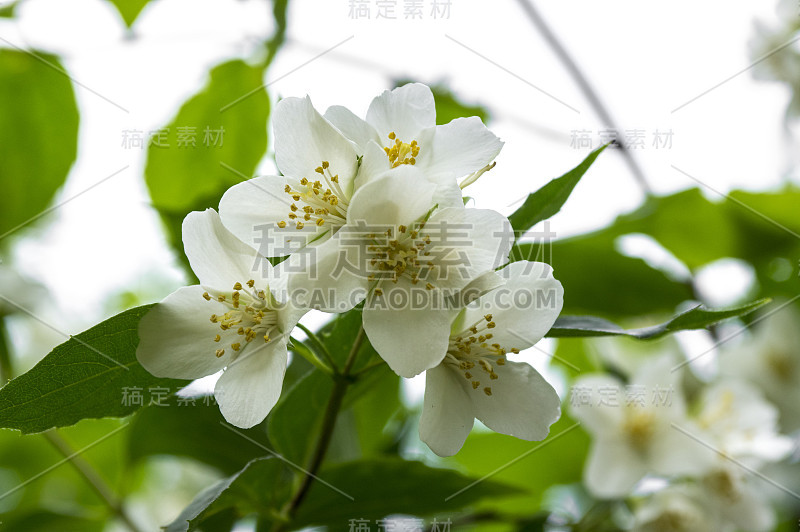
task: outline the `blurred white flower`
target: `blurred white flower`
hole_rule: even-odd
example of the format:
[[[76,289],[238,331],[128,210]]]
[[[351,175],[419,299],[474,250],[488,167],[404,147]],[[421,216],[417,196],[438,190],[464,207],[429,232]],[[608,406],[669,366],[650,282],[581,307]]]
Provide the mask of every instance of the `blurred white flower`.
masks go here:
[[[326,118],[354,143],[358,152],[364,155],[364,164],[372,167],[372,171],[362,174],[359,179],[367,179],[378,174],[381,169],[395,168],[403,164],[414,165],[423,171],[428,178],[439,184],[450,185],[463,176],[462,187],[475,180],[490,167],[492,162],[502,149],[503,143],[486,128],[479,117],[458,118],[445,125],[436,126],[436,114],[434,97],[429,87],[419,83],[410,83],[391,91],[387,90],[373,100],[364,121],[343,106],[332,106],[324,113]]]
[[[642,505],[635,510],[633,532],[688,532],[711,531],[721,532],[720,525],[708,511],[702,492],[696,486],[682,486],[667,488],[650,495]]]
[[[648,473],[663,475],[699,475],[711,465],[713,458],[712,452],[680,431],[676,427],[695,433],[694,423],[687,417],[685,402],[682,392],[679,371],[671,371],[675,364],[673,357],[663,357],[652,361],[638,370],[626,385],[609,375],[592,375],[577,379],[572,387],[571,413],[594,438],[584,471],[584,481],[590,492],[601,498],[623,497]]]
[[[695,421],[703,434],[718,451],[740,459],[746,459],[754,463],[774,462],[786,458],[792,451],[794,445],[791,439],[778,433],[778,412],[774,405],[766,401],[758,390],[747,382],[729,379],[717,383],[704,389],[699,399]]]
[[[149,311],[140,321],[137,357],[142,366],[155,376],[184,379],[196,379],[226,369],[217,382],[215,392],[222,414],[230,423],[243,428],[253,427],[264,419],[279,398],[288,357],[287,350],[288,335],[304,312],[288,303],[280,303],[273,294],[283,290],[269,262],[236,238],[224,228],[216,211],[210,210],[190,213],[183,222],[183,238],[187,257],[201,284],[182,288],[174,292]]]
[[[439,456],[449,456],[458,452],[469,434],[476,417],[492,430],[526,440],[542,440],[548,435],[550,425],[560,417],[560,399],[550,384],[529,364],[506,360],[507,353],[517,353],[534,345],[551,329],[563,306],[563,288],[554,277],[550,265],[532,262],[514,262],[502,271],[506,281],[479,297],[462,310],[453,323],[445,358],[439,365],[427,371],[423,410],[419,427],[420,438]],[[510,305],[514,294],[520,302],[524,293],[528,305]]]
[[[746,380],[756,385],[768,400],[776,406],[780,414],[780,427],[783,432],[787,433],[800,429],[800,317],[794,307],[789,305],[764,320],[756,329],[752,337],[746,340],[739,345],[723,349],[719,357],[720,371],[722,375]]]
[[[728,523],[731,530],[768,531],[774,527],[775,519],[772,503],[764,494],[764,481],[756,477],[754,470],[759,470],[765,463],[781,461],[790,454],[794,446],[790,439],[778,433],[778,413],[775,407],[766,401],[754,387],[742,381],[725,380],[704,390],[698,404],[697,423],[708,443],[718,452],[714,467],[699,480],[706,495],[709,508],[716,514],[719,522]]]
[[[347,224],[330,240],[314,248],[310,254],[293,254],[284,267],[299,271],[289,279],[290,296],[302,305],[329,312],[345,312],[366,298],[362,323],[373,346],[395,372],[404,377],[412,377],[438,364],[447,350],[450,326],[454,312],[447,299],[484,272],[492,270],[506,261],[514,237],[508,220],[497,212],[459,207],[438,209],[435,202],[436,186],[413,167],[407,166],[388,172],[383,178],[367,183],[356,192],[348,211]]]

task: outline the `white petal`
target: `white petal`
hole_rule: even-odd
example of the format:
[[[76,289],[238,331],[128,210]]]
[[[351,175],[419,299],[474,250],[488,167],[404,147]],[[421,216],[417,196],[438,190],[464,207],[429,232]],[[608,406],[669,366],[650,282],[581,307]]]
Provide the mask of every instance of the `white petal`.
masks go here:
[[[485,314],[491,314],[497,326],[492,330],[494,341],[508,350],[512,348],[525,349],[539,342],[553,325],[563,306],[563,287],[553,276],[553,269],[547,264],[535,262],[520,261],[511,264],[497,273],[507,281],[501,288],[487,293],[467,308],[464,323],[470,325],[481,319]]]
[[[446,180],[443,182],[437,182],[437,188],[434,197],[434,201],[440,209],[449,208],[464,208],[464,204],[462,190],[455,180]],[[431,178],[426,173],[426,177]]]
[[[291,197],[284,191],[287,184],[297,190],[299,183],[296,179],[279,176],[263,176],[240,183],[227,190],[220,202],[220,216],[225,227],[240,239],[259,251],[265,257],[284,256],[296,251],[307,243],[328,230],[327,226],[320,227],[308,222],[303,230],[296,229],[288,216],[292,202]],[[276,225],[282,220],[290,224],[282,229]]]
[[[271,343],[248,347],[239,358],[229,365],[217,382],[215,389],[215,396],[222,414],[229,423],[241,428],[249,428],[263,421],[279,399],[287,362],[286,337]]]
[[[496,158],[503,146],[503,142],[487,129],[479,117],[458,118],[445,125],[436,126],[434,130],[422,134],[421,147],[416,163],[433,180],[439,182],[458,178],[479,170],[489,164]]]
[[[436,122],[435,104],[433,94],[427,86],[417,83],[411,83],[390,91],[385,91],[373,100],[367,113],[366,121],[375,128],[381,141],[385,147],[390,142],[387,137],[389,133],[394,132],[399,140],[408,143],[417,138],[423,129],[435,126]]]
[[[584,471],[584,482],[591,493],[600,498],[618,498],[627,495],[634,486],[649,471],[639,455],[634,452],[631,448],[618,440],[608,439],[597,439],[591,448]]]
[[[419,171],[408,165],[387,172],[379,178],[364,185],[356,191],[349,206],[347,216],[348,224],[361,224],[395,227],[399,224],[409,226],[427,213],[434,205],[433,198],[437,186],[425,178]],[[380,228],[375,232],[381,232]]]
[[[231,355],[229,348],[223,357],[218,358],[215,354],[216,350],[231,343],[223,341],[217,343],[213,341],[216,335],[227,336],[237,336],[233,330],[223,331],[209,319],[212,314],[221,314],[225,312],[225,306],[215,301],[206,301],[202,296],[205,290],[200,286],[196,285],[179,289],[154,307],[140,320],[138,328],[140,341],[136,351],[137,359],[146,370],[157,377],[163,377],[183,379],[194,379],[213,374],[222,369],[230,361]]]
[[[354,143],[357,148],[359,154],[363,154],[369,141],[381,142],[375,129],[368,123],[343,106],[330,106],[323,116],[340,131],[347,138]]]
[[[314,181],[317,175],[314,170],[324,161],[329,161],[331,174],[338,174],[340,183],[346,192],[350,192],[357,168],[357,155],[351,143],[313,108],[310,98],[285,98],[278,103],[273,114],[276,160],[277,165],[282,173],[298,179],[304,177]]]
[[[648,460],[653,472],[666,475],[686,475],[697,476],[708,470],[715,463],[716,453],[682,431],[686,431],[707,444],[708,440],[697,427],[687,421],[681,424],[675,424],[684,430],[679,430],[671,425],[666,426],[655,434],[650,444]]]
[[[474,418],[469,398],[459,375],[442,364],[427,371],[423,408],[419,425],[419,431],[420,439],[426,443],[434,453],[442,457],[454,455],[458,452],[472,429]]]
[[[223,291],[231,291],[234,283],[239,282],[243,283],[250,279],[259,280],[267,280],[271,276],[272,268],[269,262],[258,255],[257,251],[237,238],[223,226],[219,216],[213,209],[200,212],[196,211],[189,214],[184,220],[182,228],[185,252],[192,268],[203,286]]]
[[[316,309],[328,312],[345,312],[361,302],[366,296],[368,285],[365,256],[356,245],[341,242],[342,230],[321,245],[307,247],[303,251],[295,253],[282,263],[280,271],[289,275],[288,288],[288,297],[296,306]]]
[[[385,152],[377,143],[370,141],[366,145],[361,164],[358,171],[355,181],[355,191],[364,185],[381,177],[391,169],[391,164]]]
[[[625,414],[624,403],[624,395],[625,389],[620,381],[610,376],[602,374],[592,374],[575,380],[570,390],[570,413],[573,418],[580,422],[585,429],[596,437],[612,434],[622,434],[622,426]],[[610,400],[605,399],[604,390],[609,392],[610,397],[616,399],[619,406],[615,406]]]
[[[439,364],[446,354],[450,335],[450,326],[455,311],[443,308],[441,294],[436,291],[430,291],[419,285],[414,285],[402,277],[397,284],[387,281],[380,283],[384,295],[370,297],[363,310],[363,326],[372,345],[395,373],[406,378],[410,378]]]
[[[506,261],[513,241],[513,232],[507,219],[496,211],[475,209],[449,208],[435,211],[420,234],[429,234],[433,242],[432,261],[444,265],[433,269],[427,278],[436,286],[460,289],[472,280]]]
[[[503,366],[495,366],[495,371],[499,378],[492,380],[476,367],[473,378],[480,381],[480,387],[472,391],[471,397],[477,418],[492,430],[529,441],[545,439],[549,432],[549,426],[560,418],[560,399],[550,384],[530,365],[517,362],[508,362]],[[484,387],[491,387],[491,396],[486,395]]]

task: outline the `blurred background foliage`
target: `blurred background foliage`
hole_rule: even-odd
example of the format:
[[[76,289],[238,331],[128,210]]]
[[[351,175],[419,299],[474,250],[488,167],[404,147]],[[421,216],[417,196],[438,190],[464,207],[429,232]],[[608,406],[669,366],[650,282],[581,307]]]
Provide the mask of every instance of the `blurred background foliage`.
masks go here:
[[[175,520],[169,530],[229,530],[235,524],[267,531],[296,473],[274,454],[305,464],[333,382],[301,356],[294,356],[288,372],[281,401],[263,424],[245,431],[227,427],[214,403],[201,395],[189,406],[172,394],[185,383],[170,383],[166,406],[150,405],[146,394],[141,410],[123,419],[89,419],[42,435],[0,430],[0,520],[5,531],[151,530]],[[452,520],[456,528],[477,527],[481,530],[542,530],[551,511],[577,531],[591,501],[579,485],[590,439],[565,413],[543,445],[475,429],[458,456],[439,460],[420,445],[416,433],[420,405],[410,401],[399,379],[385,367],[369,368],[378,357],[367,343],[358,363],[367,376],[348,391],[325,469],[325,479],[357,496],[357,505],[316,484],[294,525],[346,530],[351,518],[375,519],[394,514]],[[649,195],[638,208],[587,234],[545,242],[534,229],[519,240],[516,256],[550,262],[566,290],[564,313],[605,317],[625,326],[639,327],[657,323],[697,302],[710,303],[698,281],[714,265],[733,260],[752,275],[750,283],[724,303],[728,306],[764,297],[790,300],[800,293],[797,265],[800,254],[800,189],[791,183],[778,190],[734,191],[724,197],[692,188],[668,195]],[[143,179],[175,256],[193,280],[182,249],[180,223],[189,211],[215,208],[227,187],[253,176],[268,147],[267,130],[272,96],[264,83],[265,75],[286,37],[287,1],[276,0],[271,7],[276,27],[253,56],[228,60],[211,68],[206,81],[167,121],[169,149],[149,142]],[[3,47],[0,58],[0,257],[7,257],[19,234],[35,234],[57,207],[57,192],[64,186],[79,149],[79,110],[74,83],[56,54]],[[25,361],[20,346],[5,334],[13,320],[34,320],[36,283],[4,262],[0,268],[0,366],[4,383],[47,353],[41,351]],[[592,340],[565,339],[549,345],[556,355],[550,366],[564,390],[578,374],[609,368]],[[491,97],[482,102],[464,101],[444,84],[429,80],[396,79],[433,83],[439,123],[475,114],[491,125]],[[785,82],[795,91],[786,120],[798,114],[800,55],[789,48],[771,56],[757,75]],[[334,360],[342,363],[361,318],[356,312],[331,319],[317,334]],[[179,126],[224,128],[224,145],[214,150],[182,150],[176,147]],[[165,295],[152,287],[115,296],[109,304],[116,312]],[[111,0],[129,29],[148,1]],[[765,42],[781,41],[800,30],[797,25],[759,34]],[[485,474],[493,477],[451,501],[445,498]],[[631,236],[648,241],[645,252],[633,253],[623,244]],[[796,507],[783,512],[782,530],[796,530]],[[0,8],[1,17],[14,17],[16,2]],[[310,340],[300,335],[294,349],[309,349]],[[753,43],[754,53],[769,47],[760,41]],[[86,448],[72,464],[67,457]]]

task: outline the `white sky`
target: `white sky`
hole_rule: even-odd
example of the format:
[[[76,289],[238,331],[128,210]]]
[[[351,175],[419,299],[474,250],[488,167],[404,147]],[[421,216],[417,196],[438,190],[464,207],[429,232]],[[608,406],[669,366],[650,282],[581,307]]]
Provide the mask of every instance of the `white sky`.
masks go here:
[[[115,9],[102,0],[24,0],[17,21],[0,20],[0,36],[18,46],[29,46],[59,53],[72,76],[90,90],[75,87],[81,111],[80,155],[57,201],[64,201],[127,166],[117,175],[57,210],[39,230],[28,230],[17,243],[13,261],[29,276],[47,285],[52,298],[39,311],[56,326],[74,334],[106,316],[104,302],[111,293],[141,289],[156,301],[183,282],[149,202],[142,178],[145,151],[121,147],[123,130],[155,130],[168,122],[183,102],[204,84],[209,67],[235,56],[246,56],[271,30],[270,6],[255,0],[157,0],[147,7],[135,25],[136,39],[128,39]],[[363,115],[372,97],[389,86],[389,77],[407,77],[429,82],[446,81],[464,100],[488,104],[495,118],[489,127],[506,142],[495,169],[469,190],[480,206],[512,213],[511,203],[576,165],[587,153],[570,147],[571,130],[592,130],[596,147],[601,124],[580,91],[514,1],[452,0],[450,19],[433,21],[429,13],[431,0],[423,0],[424,21],[402,20],[404,0],[397,0],[399,20],[376,20],[374,9],[370,20],[350,20],[347,0],[291,0],[289,41],[267,74],[271,97],[309,95],[320,110],[339,103]],[[755,18],[776,24],[773,2],[687,1],[660,2],[571,0],[537,5],[601,94],[622,129],[643,129],[646,145],[635,153],[654,189],[664,194],[696,184],[671,168],[671,164],[722,192],[737,187],[759,189],[778,185],[789,170],[790,150],[781,121],[790,93],[778,83],[756,82],[748,71],[674,113],[674,109],[750,65],[748,50]],[[602,156],[551,224],[560,237],[596,228],[638,205],[643,196],[617,152]],[[651,144],[654,130],[674,130],[672,149],[654,149]],[[293,73],[285,75],[314,56],[353,35],[351,40]],[[155,273],[164,280],[156,286],[144,286],[144,278]],[[514,76],[463,47],[469,47],[510,71]],[[274,169],[268,156],[261,165],[261,174]],[[531,85],[570,105],[572,110]],[[92,91],[128,110],[124,112]]]

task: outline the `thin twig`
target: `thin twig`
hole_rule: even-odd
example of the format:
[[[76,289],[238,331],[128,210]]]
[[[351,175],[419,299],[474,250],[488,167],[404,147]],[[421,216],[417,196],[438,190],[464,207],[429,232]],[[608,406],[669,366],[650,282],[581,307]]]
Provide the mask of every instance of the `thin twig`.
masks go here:
[[[315,333],[299,322],[296,326],[302,330],[314,345],[316,349],[326,360],[333,372],[337,374],[339,371],[330,352]]]
[[[7,381],[13,378],[13,374],[10,351],[10,344],[7,337],[5,326],[6,322],[1,315],[0,318],[0,387],[6,384]]]
[[[338,415],[346,392],[353,379],[351,373],[355,361],[365,338],[365,332],[363,326],[361,326],[341,373],[335,377],[334,385],[329,398],[318,440],[314,452],[307,468],[308,473],[303,478],[295,494],[282,513],[286,518],[286,522],[290,521],[294,514],[305,498],[324,459],[331,441]],[[285,522],[278,522],[273,529],[276,532],[284,529]]]
[[[597,93],[581,70],[552,30],[547,24],[533,4],[531,0],[518,0],[520,5],[558,57],[606,126],[614,131],[620,131],[604,104]],[[646,195],[652,195],[652,190],[643,172],[624,141],[616,141],[620,147],[620,151],[634,177]]]
[[[68,442],[61,437],[55,430],[51,430],[42,434],[63,456],[68,457],[70,462],[76,470],[86,481],[116,517],[117,517],[133,532],[142,532],[127,514],[124,509],[121,501],[110,487],[89,462],[75,452]]]

